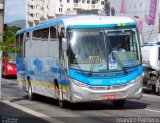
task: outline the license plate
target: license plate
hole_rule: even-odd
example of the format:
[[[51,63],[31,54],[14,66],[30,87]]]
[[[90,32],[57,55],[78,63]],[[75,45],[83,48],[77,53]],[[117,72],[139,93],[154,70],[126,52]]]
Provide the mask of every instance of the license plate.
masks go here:
[[[115,99],[115,95],[111,94],[113,95],[105,95],[103,96],[103,100],[114,100]]]

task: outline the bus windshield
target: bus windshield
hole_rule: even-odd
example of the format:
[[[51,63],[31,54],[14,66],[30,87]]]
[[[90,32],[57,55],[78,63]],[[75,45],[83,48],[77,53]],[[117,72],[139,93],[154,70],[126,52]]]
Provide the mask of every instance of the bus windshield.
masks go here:
[[[69,63],[69,67],[73,69],[77,69],[79,70],[96,72],[118,71],[130,68],[137,66],[141,64],[141,58],[140,53],[139,40],[136,27],[118,27],[114,28],[93,29],[72,29],[68,30],[68,38],[70,47],[69,54],[70,59]]]

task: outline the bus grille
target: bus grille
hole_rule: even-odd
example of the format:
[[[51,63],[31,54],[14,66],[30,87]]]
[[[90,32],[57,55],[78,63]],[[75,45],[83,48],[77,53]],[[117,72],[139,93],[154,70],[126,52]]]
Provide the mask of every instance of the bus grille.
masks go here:
[[[122,89],[126,87],[127,86],[129,85],[127,84],[123,85],[119,85],[115,86],[90,86],[89,89],[94,90],[113,90]]]

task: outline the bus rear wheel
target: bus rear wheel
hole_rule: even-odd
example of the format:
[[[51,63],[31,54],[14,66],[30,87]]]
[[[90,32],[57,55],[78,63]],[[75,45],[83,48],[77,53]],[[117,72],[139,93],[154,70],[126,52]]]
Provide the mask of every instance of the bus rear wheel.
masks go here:
[[[115,108],[120,108],[124,107],[125,101],[126,100],[115,100],[114,99],[113,104]]]

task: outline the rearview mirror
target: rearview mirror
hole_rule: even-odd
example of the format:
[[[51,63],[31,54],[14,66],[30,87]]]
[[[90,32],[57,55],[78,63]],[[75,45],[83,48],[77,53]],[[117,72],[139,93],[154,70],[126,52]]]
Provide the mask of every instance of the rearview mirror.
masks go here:
[[[67,38],[62,38],[62,49],[63,51],[67,51],[68,47],[67,42]]]

